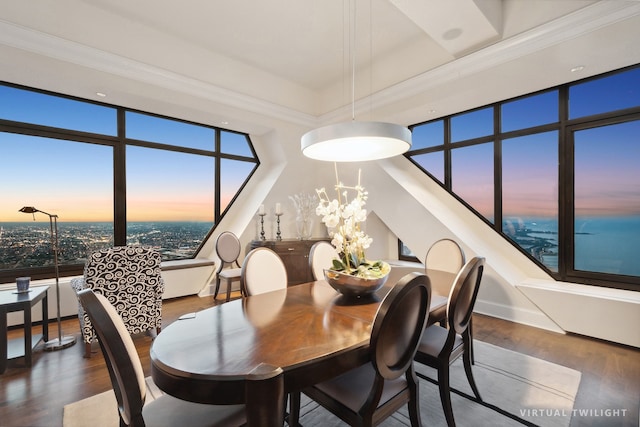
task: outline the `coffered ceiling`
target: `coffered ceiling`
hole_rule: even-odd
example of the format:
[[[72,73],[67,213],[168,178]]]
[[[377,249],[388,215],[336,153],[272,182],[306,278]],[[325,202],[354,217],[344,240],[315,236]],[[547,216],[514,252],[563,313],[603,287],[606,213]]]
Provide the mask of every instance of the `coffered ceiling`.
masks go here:
[[[180,2],[169,0],[10,0],[0,3],[0,80],[33,86],[87,98],[220,125],[222,121],[241,131],[258,132],[267,130],[269,120],[283,120],[307,127],[352,116],[396,121],[405,124],[428,119],[640,62],[640,2],[632,0],[351,0],[233,0],[191,0]],[[576,66],[584,67],[579,73],[569,71]],[[96,92],[106,93],[107,98],[98,98]],[[183,109],[188,104],[193,112]]]

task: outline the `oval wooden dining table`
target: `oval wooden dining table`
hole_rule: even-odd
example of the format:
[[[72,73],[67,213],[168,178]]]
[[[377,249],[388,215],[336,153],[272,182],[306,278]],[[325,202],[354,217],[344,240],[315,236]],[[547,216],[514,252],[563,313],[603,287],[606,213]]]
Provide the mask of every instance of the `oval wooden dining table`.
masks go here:
[[[245,384],[251,374],[260,366],[280,367],[283,372],[285,393],[295,392],[340,374],[369,361],[369,342],[372,324],[381,301],[392,287],[387,284],[370,298],[347,299],[322,280],[297,285],[284,289],[235,300],[194,313],[187,314],[164,329],[155,339],[150,349],[152,378],[159,388],[170,395],[189,401],[212,404],[232,404],[245,402]],[[428,271],[433,289],[453,282],[455,275],[439,271]],[[262,407],[267,403],[259,401],[246,402],[249,411],[260,411],[265,414],[274,409]],[[433,294],[430,311],[446,303],[446,297]]]

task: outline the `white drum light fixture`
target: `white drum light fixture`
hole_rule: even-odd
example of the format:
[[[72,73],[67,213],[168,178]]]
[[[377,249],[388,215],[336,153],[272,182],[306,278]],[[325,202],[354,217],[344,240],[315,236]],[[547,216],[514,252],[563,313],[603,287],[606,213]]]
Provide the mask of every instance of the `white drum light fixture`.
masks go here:
[[[317,160],[342,162],[365,161],[381,159],[399,155],[407,151],[411,146],[411,132],[405,127],[391,123],[379,122],[360,122],[354,121],[325,126],[311,131],[304,134],[301,140],[301,148],[305,156]]]
[[[411,133],[408,128],[396,124],[383,122],[360,122],[355,120],[355,9],[354,0],[350,0],[350,8],[353,22],[350,40],[352,56],[352,121],[325,126],[310,131],[304,134],[301,139],[301,147],[303,154],[307,157],[318,160],[340,162],[346,162],[365,161],[382,159],[399,155],[410,149],[411,145]]]

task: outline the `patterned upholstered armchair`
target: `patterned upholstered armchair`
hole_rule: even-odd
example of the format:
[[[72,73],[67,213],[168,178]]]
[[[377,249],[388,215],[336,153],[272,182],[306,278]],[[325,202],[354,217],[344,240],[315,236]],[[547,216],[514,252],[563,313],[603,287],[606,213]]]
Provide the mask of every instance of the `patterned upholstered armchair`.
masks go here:
[[[104,295],[115,308],[125,324],[130,334],[136,334],[151,330],[158,333],[161,328],[162,297],[164,290],[164,284],[161,274],[161,256],[157,251],[149,247],[141,246],[118,246],[97,251],[91,254],[84,267],[84,277],[72,279],[71,286],[77,292],[83,289],[90,288],[95,292]],[[85,357],[91,357],[91,345],[97,338],[89,318],[79,303],[79,319],[85,347]]]

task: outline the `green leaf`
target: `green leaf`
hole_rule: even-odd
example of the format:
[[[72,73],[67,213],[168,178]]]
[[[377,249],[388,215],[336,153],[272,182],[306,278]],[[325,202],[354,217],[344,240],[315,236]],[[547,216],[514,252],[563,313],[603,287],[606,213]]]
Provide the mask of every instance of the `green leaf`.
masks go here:
[[[356,254],[349,254],[350,258],[350,263],[355,269],[359,264]]]
[[[337,259],[333,259],[332,264],[332,269],[334,270],[341,271],[345,269],[344,263]]]

